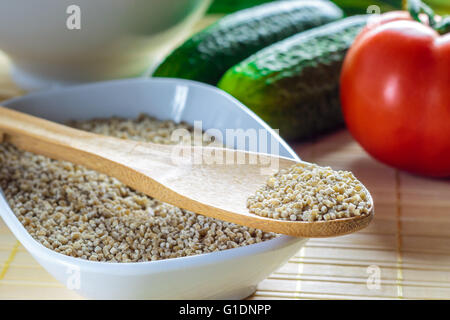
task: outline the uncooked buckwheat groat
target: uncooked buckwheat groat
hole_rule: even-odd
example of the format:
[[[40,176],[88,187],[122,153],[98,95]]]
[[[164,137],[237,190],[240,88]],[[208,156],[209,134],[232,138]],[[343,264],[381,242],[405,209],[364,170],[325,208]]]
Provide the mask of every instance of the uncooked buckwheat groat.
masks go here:
[[[20,221],[34,238],[47,247],[65,255],[96,261],[121,262],[135,262],[165,259],[205,253],[248,245],[270,239],[277,235],[198,215],[155,200],[129,188],[115,179],[72,163],[54,160],[27,152],[20,151],[10,144],[0,144],[0,185],[12,209]],[[144,115],[134,120],[114,118],[71,123],[72,126],[89,131],[121,138],[168,144],[172,143],[171,134],[175,129],[184,128],[192,132],[192,128],[185,124],[176,124],[170,121],[158,121]]]
[[[261,216],[275,219],[297,221],[319,221],[330,220],[370,214],[371,206],[368,195],[364,187],[350,172],[333,170],[329,167],[321,167],[317,165],[299,163],[289,168],[281,171],[268,179],[267,184],[259,189],[256,194],[248,199],[247,206],[250,212]]]

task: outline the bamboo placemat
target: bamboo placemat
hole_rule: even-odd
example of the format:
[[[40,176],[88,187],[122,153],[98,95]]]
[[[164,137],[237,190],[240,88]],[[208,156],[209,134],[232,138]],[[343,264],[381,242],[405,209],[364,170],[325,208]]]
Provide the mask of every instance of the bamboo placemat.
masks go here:
[[[377,162],[361,149],[345,129],[311,143],[296,146],[296,151],[305,160],[331,166],[337,169],[351,170],[366,185],[373,195],[375,204],[375,219],[368,228],[352,235],[326,239],[313,239],[308,242],[305,248],[271,276],[260,284],[254,298],[362,299],[366,298],[413,299],[450,299],[450,181],[426,179],[399,172]],[[378,271],[380,276],[379,289],[372,280]]]
[[[302,159],[339,169],[351,170],[366,185],[373,195],[375,203],[375,219],[367,229],[351,235],[327,239],[313,239],[288,262],[267,279],[261,282],[251,299],[396,299],[450,299],[450,181],[433,180],[412,176],[387,167],[370,158],[356,143],[346,131],[342,130],[313,142],[293,145]],[[78,295],[66,289],[42,268],[18,242],[0,219],[0,299],[80,299]],[[11,81],[8,74],[8,60],[0,54],[0,101],[23,94]],[[214,20],[210,18],[201,22],[202,26]]]

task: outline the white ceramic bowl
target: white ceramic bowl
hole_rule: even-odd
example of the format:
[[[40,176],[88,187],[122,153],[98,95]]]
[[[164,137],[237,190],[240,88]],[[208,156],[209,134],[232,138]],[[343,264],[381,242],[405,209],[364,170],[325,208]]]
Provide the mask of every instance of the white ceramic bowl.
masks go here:
[[[138,76],[155,63],[166,50],[188,34],[192,25],[202,16],[211,0],[49,0],[40,0],[36,3],[32,3],[28,0],[0,0],[0,10],[3,14],[0,20],[0,48],[11,58],[13,66],[12,73],[14,79],[23,89],[39,89],[51,86]],[[72,9],[74,5],[78,6],[80,14],[79,25],[80,29],[76,29],[78,9]]]
[[[61,282],[88,298],[111,299],[238,299],[246,297],[253,293],[257,284],[282,265],[304,245],[307,239],[284,236],[258,244],[212,253],[152,262],[130,263],[116,263],[92,262],[59,254],[45,247],[33,239],[17,219],[2,194],[0,200],[0,214],[7,225],[22,244],[45,269]],[[187,80],[165,79],[144,79],[122,80],[78,86],[36,93],[10,100],[2,104],[8,107],[59,122],[71,119],[85,119],[110,116],[135,117],[140,113],[144,112],[160,119],[169,119],[185,121],[191,124],[197,120],[203,120],[203,129],[216,128],[222,131],[228,128],[255,129],[266,129],[279,143],[280,155],[297,159],[296,155],[281,138],[253,113],[229,95],[211,86]]]

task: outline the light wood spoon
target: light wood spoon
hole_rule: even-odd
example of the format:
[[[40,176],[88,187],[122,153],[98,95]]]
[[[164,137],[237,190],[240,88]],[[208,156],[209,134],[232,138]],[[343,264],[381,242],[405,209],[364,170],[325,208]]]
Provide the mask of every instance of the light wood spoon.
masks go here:
[[[226,221],[267,231],[300,237],[328,237],[346,234],[362,229],[369,224],[373,216],[373,204],[370,196],[372,210],[369,215],[326,221],[310,222],[277,220],[250,214],[246,206],[247,198],[255,193],[257,189],[265,183],[268,177],[280,169],[291,167],[296,161],[286,158],[229,149],[172,145],[164,145],[126,140],[95,134],[75,129],[9,109],[0,106],[0,130],[3,134],[3,139],[24,150],[47,156],[54,159],[70,161],[116,178],[123,183],[156,199],[196,213]],[[224,159],[232,160],[232,164],[217,164],[218,155],[222,155]],[[278,163],[278,167],[270,168],[269,163]],[[194,155],[202,155],[196,159]]]

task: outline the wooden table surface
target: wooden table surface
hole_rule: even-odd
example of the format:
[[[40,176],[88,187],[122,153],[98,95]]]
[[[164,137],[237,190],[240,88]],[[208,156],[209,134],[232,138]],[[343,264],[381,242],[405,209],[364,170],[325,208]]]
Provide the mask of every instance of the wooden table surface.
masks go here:
[[[312,142],[293,145],[300,157],[305,160],[339,169],[351,170],[371,190],[375,203],[375,219],[368,228],[357,233],[345,236],[327,239],[313,239],[286,264],[260,284],[251,299],[362,299],[366,298],[411,299],[450,299],[450,181],[421,178],[397,171],[373,160],[354,141],[345,129]],[[80,299],[78,295],[66,289],[44,270],[18,242],[0,219],[0,299]],[[24,93],[13,84],[8,75],[9,64],[6,58],[0,54],[0,99],[4,100]]]

